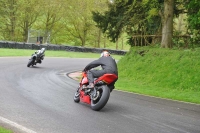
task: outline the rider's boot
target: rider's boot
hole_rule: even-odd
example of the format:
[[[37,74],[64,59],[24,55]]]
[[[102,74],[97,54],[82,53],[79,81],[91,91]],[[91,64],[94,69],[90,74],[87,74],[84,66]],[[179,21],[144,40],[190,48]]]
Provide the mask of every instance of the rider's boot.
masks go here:
[[[89,89],[93,89],[94,87],[94,83],[88,83],[90,84],[86,87]]]

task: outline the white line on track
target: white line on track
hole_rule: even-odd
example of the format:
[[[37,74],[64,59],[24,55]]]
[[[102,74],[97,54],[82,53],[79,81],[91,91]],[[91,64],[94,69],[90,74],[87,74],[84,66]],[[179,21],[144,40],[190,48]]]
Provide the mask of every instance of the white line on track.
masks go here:
[[[23,127],[23,126],[16,123],[5,118],[0,116],[0,120],[6,123],[7,124],[8,124],[14,127],[27,133],[36,133],[36,132],[29,129],[25,127]]]
[[[176,100],[164,98],[154,96],[142,94],[138,93],[125,91],[123,90],[119,90],[115,89],[115,91],[117,91],[127,93],[138,95],[143,96],[150,97],[158,99],[162,99],[170,101],[175,101],[176,102],[189,104],[194,105],[200,106],[200,104],[196,103],[187,102]]]

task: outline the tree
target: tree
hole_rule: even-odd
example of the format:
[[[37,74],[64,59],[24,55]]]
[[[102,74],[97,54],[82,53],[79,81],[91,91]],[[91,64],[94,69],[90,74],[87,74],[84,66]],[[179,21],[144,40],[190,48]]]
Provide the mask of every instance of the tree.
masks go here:
[[[32,32],[31,33],[32,37],[34,36],[34,40],[31,41],[36,43],[36,37],[44,37],[44,42],[51,40],[51,43],[61,44],[66,43],[79,46],[84,46],[88,45],[92,46],[99,47],[102,39],[104,35],[102,33],[95,25],[95,23],[92,19],[92,15],[91,11],[97,10],[104,11],[107,7],[106,0],[92,0],[94,1],[88,0],[78,0],[74,1],[68,0],[48,0],[50,1],[42,0],[39,1],[35,0],[0,0],[0,35],[1,40],[18,41],[22,41],[24,42],[28,40],[28,33]],[[51,38],[48,37],[50,33]]]
[[[81,0],[77,0],[75,1],[71,1],[67,8],[66,12],[67,16],[66,17],[65,26],[67,34],[70,40],[75,41],[76,39],[77,43],[81,42],[81,46],[85,46],[87,41],[88,43],[92,40],[94,40],[96,33],[98,33],[98,29],[95,26],[95,24],[91,16],[92,16],[91,11],[96,9],[96,1],[87,0],[83,1]],[[93,39],[91,39],[92,37]],[[76,43],[75,45],[77,45]]]
[[[132,45],[135,42],[132,37],[134,35],[140,35],[141,40],[137,40],[137,41],[142,44],[145,40],[142,39],[143,35],[149,35],[156,34],[160,35],[162,32],[161,47],[166,48],[171,48],[173,44],[172,45],[173,33],[173,22],[174,16],[177,16],[185,11],[185,10],[186,9],[182,8],[185,1],[181,0],[142,0],[144,1],[138,0],[117,0],[119,1],[114,1],[114,3],[110,4],[108,11],[101,13],[97,12],[93,12],[93,18],[99,28],[101,28],[103,32],[107,34],[111,41],[116,42],[122,33],[125,32],[129,35],[129,43],[132,47]],[[152,42],[150,41],[155,42],[154,38],[151,38],[146,41]]]
[[[38,5],[38,0],[19,0],[18,2],[19,8],[20,6],[19,11],[21,12],[19,16],[18,15],[19,21],[18,19],[19,23],[19,27],[20,26],[22,30],[21,29],[21,33],[23,37],[23,41],[26,42],[28,39],[28,31],[36,21],[40,13],[40,12],[39,8],[40,9]]]
[[[158,32],[160,25],[160,21],[158,12],[156,12],[159,7],[157,0],[149,1],[150,0],[144,1],[134,0],[119,0],[121,1],[116,1],[113,3],[109,4],[109,9],[103,13],[97,12],[93,12],[93,19],[97,24],[98,27],[102,29],[103,33],[106,33],[109,38],[110,38],[112,42],[116,42],[119,38],[123,32],[126,32],[130,37],[129,41],[131,46],[132,36],[136,34],[136,35],[140,34],[138,35],[150,34]]]
[[[0,27],[2,32],[2,36],[6,39],[8,40],[15,41],[16,39],[16,35],[15,31],[16,31],[18,15],[17,14],[18,7],[17,0],[1,0],[0,3],[1,8],[0,9],[1,27]]]
[[[198,44],[196,45],[200,46],[199,43],[200,45],[200,29],[199,31],[200,27],[200,2],[197,0],[190,0],[186,1],[186,2],[185,6],[187,10],[188,20],[187,18],[189,26],[188,28],[189,30],[188,32],[192,35],[192,39],[193,43]]]
[[[173,29],[173,23],[174,7],[174,0],[164,0],[164,12],[162,20],[163,20],[162,23],[163,21],[162,32],[162,36],[161,47],[166,48],[171,48],[172,46]]]
[[[37,22],[34,26],[37,29],[41,31],[41,35],[43,38],[44,43],[49,43],[51,38],[51,40],[56,39],[56,37],[59,37],[59,32],[63,31],[63,26],[62,21],[63,23],[63,19],[65,16],[64,12],[65,10],[65,4],[67,3],[61,0],[51,1],[41,0],[43,1],[40,1],[41,6],[39,7],[41,8],[40,11],[41,14]],[[54,42],[56,42],[55,40]]]
[[[22,41],[26,42],[27,40],[28,34],[28,30],[36,20],[39,11],[38,8],[38,1],[36,0],[1,0],[0,4],[1,8],[0,13],[1,14],[0,17],[2,25],[1,27],[1,31],[3,31],[3,37],[5,40],[16,41]]]

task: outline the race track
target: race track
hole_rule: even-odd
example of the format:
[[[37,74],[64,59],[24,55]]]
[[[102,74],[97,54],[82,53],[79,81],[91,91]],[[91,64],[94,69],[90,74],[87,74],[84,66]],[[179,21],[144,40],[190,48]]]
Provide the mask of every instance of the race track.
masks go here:
[[[87,105],[83,103],[74,103],[73,98],[78,82],[68,77],[67,74],[76,71],[82,70],[86,64],[87,64],[94,59],[53,58],[45,58],[42,64],[38,64],[37,66],[28,68],[27,65],[29,57],[0,57],[0,125],[11,129],[18,133],[200,133],[200,105],[180,102],[156,98],[118,91],[114,90],[106,106],[100,111],[94,111]]]

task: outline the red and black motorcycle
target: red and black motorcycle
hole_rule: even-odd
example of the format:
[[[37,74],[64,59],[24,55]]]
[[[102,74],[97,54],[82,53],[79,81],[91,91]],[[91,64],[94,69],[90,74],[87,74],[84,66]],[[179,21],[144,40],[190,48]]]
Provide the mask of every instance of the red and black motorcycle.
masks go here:
[[[107,103],[110,96],[110,92],[111,92],[113,88],[109,88],[109,85],[117,80],[118,77],[114,74],[105,74],[102,76],[96,79],[95,78],[94,85],[94,89],[91,89],[87,88],[88,83],[87,74],[86,72],[83,72],[82,75],[83,76],[80,82],[80,84],[74,96],[74,101],[77,103],[81,102],[80,101],[91,105],[91,108],[96,111],[98,111],[102,109],[106,104]]]

